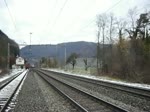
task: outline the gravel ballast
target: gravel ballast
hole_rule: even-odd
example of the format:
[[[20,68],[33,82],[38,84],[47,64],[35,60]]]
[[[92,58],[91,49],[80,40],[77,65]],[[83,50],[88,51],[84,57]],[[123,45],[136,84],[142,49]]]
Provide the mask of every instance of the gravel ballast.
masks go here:
[[[122,91],[115,91],[112,89],[108,89],[107,87],[105,88],[99,85],[96,85],[91,83],[87,83],[83,81],[82,81],[72,78],[67,77],[67,74],[66,77],[62,75],[57,75],[54,73],[49,73],[49,75],[52,75],[50,76],[57,78],[55,79],[61,80],[61,81],[73,86],[74,87],[75,87],[79,88],[96,96],[106,101],[108,101],[112,103],[128,110],[128,111],[135,112],[140,112],[149,111],[150,106],[149,108],[148,104],[150,103],[148,99],[147,100],[139,97],[133,96],[129,94]]]
[[[29,72],[28,76],[27,74],[26,80],[25,80],[21,90],[18,97],[17,96],[18,101],[16,106],[14,110],[14,112],[49,112],[48,107],[45,101],[40,88],[39,87],[37,82],[33,74],[33,72]]]
[[[49,108],[49,111],[52,112],[78,112],[68,101],[58,94],[58,92],[53,89],[49,84],[42,79],[41,78],[40,76],[35,73],[34,74],[34,75],[38,83],[40,88],[41,88],[43,94],[46,102]]]
[[[25,80],[21,90],[17,98],[18,101],[14,110],[14,112],[77,112],[77,110],[71,105],[69,101],[64,98],[56,91],[46,82],[40,76],[34,72],[30,72],[27,76]]]

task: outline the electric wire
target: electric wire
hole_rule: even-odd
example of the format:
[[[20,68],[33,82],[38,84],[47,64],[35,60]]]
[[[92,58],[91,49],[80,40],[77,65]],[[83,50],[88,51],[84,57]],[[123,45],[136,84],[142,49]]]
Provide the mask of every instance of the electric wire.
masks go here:
[[[63,10],[68,1],[69,0],[66,0],[63,5],[60,9],[60,10],[58,14],[55,19],[55,20],[52,25],[51,30],[55,25]],[[105,11],[104,13],[106,13],[115,7],[122,1],[124,0],[120,0],[117,2]],[[88,27],[91,23],[95,22],[95,19],[91,21],[78,31],[81,32],[81,30],[82,30]]]
[[[55,19],[55,20],[52,25],[52,29],[54,27],[56,23],[62,12],[65,7],[66,3],[67,5],[68,0],[66,0],[63,5],[60,9],[60,10],[58,14]]]
[[[106,13],[115,7],[121,2],[124,0],[120,0],[117,2],[105,11],[103,12]],[[87,24],[81,29],[83,29],[87,27],[94,22],[95,22],[95,17],[93,21],[93,19]]]
[[[113,5],[105,11],[103,12],[106,13],[111,10],[115,7],[121,2],[124,0],[120,0],[118,1]],[[76,32],[80,32],[84,30],[84,29],[89,27],[89,25],[91,25],[94,21],[95,23],[95,17],[93,21],[93,18],[89,23],[84,26],[85,27],[80,28],[80,30]],[[76,33],[75,35],[77,35]],[[73,34],[72,36],[74,36]]]
[[[6,1],[7,0],[4,0],[4,2],[6,6],[7,10],[8,8],[9,15],[13,24],[14,27],[17,31],[17,28],[14,20],[10,10]]]
[[[120,0],[117,2],[104,12],[105,13],[106,13],[115,7],[121,2],[124,0]]]
[[[52,13],[51,13],[48,18],[47,24],[45,25],[45,29],[44,27],[42,31],[45,31],[48,27],[50,22],[50,18],[52,15]],[[54,3],[53,12],[56,8],[58,0],[55,0],[55,5]]]

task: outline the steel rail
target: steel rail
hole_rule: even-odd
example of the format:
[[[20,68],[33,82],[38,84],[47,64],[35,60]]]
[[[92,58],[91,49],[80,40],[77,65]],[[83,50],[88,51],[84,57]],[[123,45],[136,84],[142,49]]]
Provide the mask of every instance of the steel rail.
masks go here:
[[[62,91],[53,84],[48,81],[48,79],[44,78],[39,72],[35,71],[37,74],[49,84],[59,93],[68,99],[72,102],[73,102],[74,105],[78,107],[77,108],[81,109],[83,112],[88,112],[88,111],[74,100]]]
[[[17,91],[21,84],[28,72],[26,72],[22,79],[21,79],[19,83],[15,89],[10,96],[3,107],[2,108],[1,110],[0,108],[0,112],[5,112],[5,111],[7,108],[12,99]]]
[[[71,78],[79,80],[90,83],[95,84],[109,88],[115,89],[123,91],[130,93],[132,93],[134,95],[138,95],[148,98],[150,98],[150,89],[148,89],[137,87],[127,85],[117,84],[119,83],[114,83],[106,81],[99,80],[87,78],[79,76],[70,75],[63,73],[61,73],[53,71],[45,70],[41,70],[43,71],[54,73],[58,75],[65,76],[67,75],[67,77],[71,77]]]
[[[6,82],[4,81],[5,82],[0,85],[0,90],[4,88],[6,86],[16,78],[21,74],[24,72],[19,72],[21,73],[18,73],[14,76],[11,77],[5,80],[7,80]]]
[[[103,100],[87,92],[81,90],[77,88],[72,86],[60,81],[61,80],[56,79],[52,77],[47,74],[40,71],[36,72],[38,71],[35,72],[40,73],[38,72],[42,73],[44,75],[45,75],[50,78],[52,78],[52,79],[57,81],[61,83],[74,89],[77,91],[84,93],[86,95],[87,95],[95,100],[102,102],[105,104],[106,104],[112,107],[113,108],[117,109],[119,112],[127,112],[127,110],[117,106],[109,102]],[[89,111],[85,109],[87,111],[85,112],[89,112]],[[46,78],[44,79],[48,81],[48,79],[47,80]],[[60,88],[59,91],[61,91]],[[76,104],[78,104],[77,101]],[[40,76],[43,77],[42,75]],[[84,108],[83,106],[82,108]],[[50,83],[51,82],[49,82],[49,83]],[[62,93],[63,93],[63,92],[62,91]],[[65,94],[64,93],[64,95],[65,95]],[[74,101],[74,100],[73,99],[73,101]],[[80,105],[80,104],[79,103],[79,105]]]

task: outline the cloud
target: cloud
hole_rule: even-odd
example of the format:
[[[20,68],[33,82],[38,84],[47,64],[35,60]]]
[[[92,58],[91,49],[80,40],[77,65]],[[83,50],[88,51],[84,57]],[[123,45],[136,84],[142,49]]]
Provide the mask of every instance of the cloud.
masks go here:
[[[95,23],[96,15],[104,12],[114,5],[114,4],[118,2],[118,0],[68,0],[63,10],[59,16],[58,14],[63,4],[64,4],[65,0],[18,0],[10,1],[12,0],[7,0],[7,3],[9,7],[17,28],[15,29],[6,7],[3,1],[0,1],[0,28],[11,38],[15,40],[19,43],[26,42],[28,45],[30,41],[30,37],[29,33],[32,32],[32,44],[37,44],[41,43],[46,44],[52,43],[50,44],[72,41],[79,41],[83,40],[86,41],[95,41],[96,39],[96,27]],[[119,4],[112,8],[108,13],[112,11],[115,15],[120,16],[126,16],[128,9],[138,5],[138,6],[142,8],[143,7],[150,2],[148,1],[150,0],[129,0],[131,1],[122,0]],[[55,20],[57,22],[54,24]]]

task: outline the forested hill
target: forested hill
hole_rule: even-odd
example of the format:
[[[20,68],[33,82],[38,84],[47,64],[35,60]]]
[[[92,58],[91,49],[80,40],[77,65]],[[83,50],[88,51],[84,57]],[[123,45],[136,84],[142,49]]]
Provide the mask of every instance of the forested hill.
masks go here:
[[[27,46],[21,49],[20,53],[22,54],[20,55],[26,58],[38,58],[38,59],[42,57],[58,57],[60,59],[64,58],[65,48],[66,45],[66,52],[68,57],[71,53],[76,53],[81,57],[92,57],[96,56],[96,45],[97,47],[96,43],[90,42],[78,41],[80,42],[73,42],[63,43],[55,45],[35,45]],[[30,49],[31,47],[31,51]]]
[[[7,64],[7,59],[8,45],[9,42],[10,46],[10,65],[14,63],[15,56],[16,57],[19,53],[19,47],[17,43],[11,39],[4,33],[0,30],[0,68],[6,68]]]

